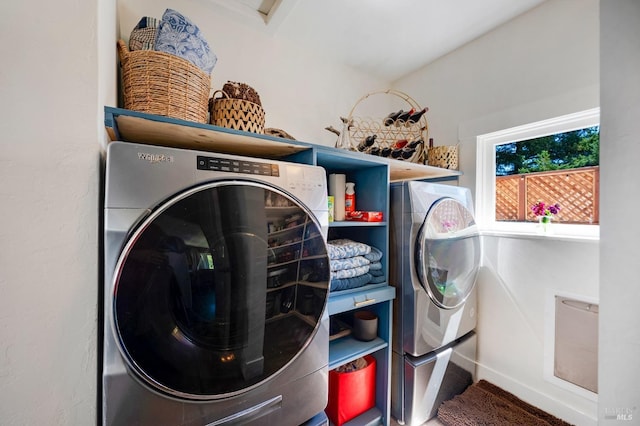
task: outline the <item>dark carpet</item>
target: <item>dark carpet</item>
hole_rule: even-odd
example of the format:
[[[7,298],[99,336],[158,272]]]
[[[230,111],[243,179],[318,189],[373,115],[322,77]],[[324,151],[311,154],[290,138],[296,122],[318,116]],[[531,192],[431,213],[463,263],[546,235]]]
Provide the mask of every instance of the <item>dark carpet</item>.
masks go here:
[[[513,425],[526,426],[571,426],[570,424],[523,401],[512,394],[484,380],[480,381],[468,387],[463,393],[444,403],[439,407],[437,416],[440,421],[448,426],[509,426]]]

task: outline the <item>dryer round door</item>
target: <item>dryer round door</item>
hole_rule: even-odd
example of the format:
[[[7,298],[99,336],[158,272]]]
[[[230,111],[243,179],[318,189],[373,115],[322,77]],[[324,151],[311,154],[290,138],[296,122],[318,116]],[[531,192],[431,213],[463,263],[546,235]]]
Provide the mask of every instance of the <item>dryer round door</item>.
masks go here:
[[[132,232],[119,258],[113,283],[112,324],[121,354],[135,374],[157,390],[178,398],[206,400],[228,397],[249,390],[268,380],[300,356],[316,333],[327,302],[329,267],[325,241],[313,213],[293,197],[282,191],[261,183],[236,181],[207,183],[178,195],[158,207]]]
[[[462,305],[473,289],[479,269],[481,250],[479,237],[473,215],[464,205],[454,199],[445,197],[435,201],[429,209],[418,233],[415,250],[416,273],[422,286],[432,300],[439,308],[452,309]]]

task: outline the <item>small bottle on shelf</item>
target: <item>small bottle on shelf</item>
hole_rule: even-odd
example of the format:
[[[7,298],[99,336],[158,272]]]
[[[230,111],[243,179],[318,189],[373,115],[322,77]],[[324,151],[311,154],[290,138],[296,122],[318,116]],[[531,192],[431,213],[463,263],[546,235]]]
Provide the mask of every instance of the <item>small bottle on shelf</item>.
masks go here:
[[[356,208],[355,195],[355,183],[351,182],[347,182],[345,192],[345,212],[347,217],[351,211],[352,213]]]

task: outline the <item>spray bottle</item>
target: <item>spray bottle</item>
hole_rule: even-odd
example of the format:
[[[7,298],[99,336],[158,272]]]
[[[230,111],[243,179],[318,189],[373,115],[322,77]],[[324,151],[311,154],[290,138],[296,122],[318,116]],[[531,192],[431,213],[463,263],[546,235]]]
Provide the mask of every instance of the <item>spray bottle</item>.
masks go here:
[[[345,212],[352,212],[356,210],[355,195],[355,183],[351,182],[346,182],[345,199]]]

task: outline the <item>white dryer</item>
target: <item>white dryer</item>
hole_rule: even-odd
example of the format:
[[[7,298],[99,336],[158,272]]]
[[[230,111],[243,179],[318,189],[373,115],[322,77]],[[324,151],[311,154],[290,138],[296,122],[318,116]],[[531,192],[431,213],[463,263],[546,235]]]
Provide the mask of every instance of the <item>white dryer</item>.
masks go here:
[[[435,415],[441,402],[464,390],[473,381],[475,370],[475,334],[477,303],[475,284],[480,265],[481,244],[474,218],[472,199],[469,189],[451,185],[412,181],[391,184],[390,237],[390,281],[397,289],[398,296],[394,301],[392,389],[392,415],[400,422],[414,425],[421,424]]]
[[[109,145],[106,160],[104,220],[104,256],[101,409],[102,425],[139,425],[206,426],[233,424],[301,424],[323,412],[327,402],[328,356],[328,314],[326,308],[328,294],[329,264],[326,248],[328,221],[326,175],[321,167],[114,141]]]

